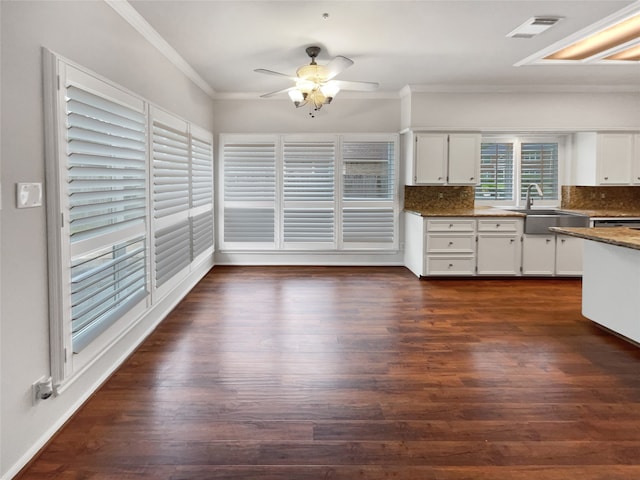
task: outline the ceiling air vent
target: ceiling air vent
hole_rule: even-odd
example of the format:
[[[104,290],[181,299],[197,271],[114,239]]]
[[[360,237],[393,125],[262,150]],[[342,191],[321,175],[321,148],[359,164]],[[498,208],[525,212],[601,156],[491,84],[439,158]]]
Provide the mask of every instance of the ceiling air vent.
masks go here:
[[[532,17],[530,18],[518,27],[506,35],[507,37],[516,38],[531,38],[538,35],[553,26],[560,21],[561,17],[543,16],[545,17]]]

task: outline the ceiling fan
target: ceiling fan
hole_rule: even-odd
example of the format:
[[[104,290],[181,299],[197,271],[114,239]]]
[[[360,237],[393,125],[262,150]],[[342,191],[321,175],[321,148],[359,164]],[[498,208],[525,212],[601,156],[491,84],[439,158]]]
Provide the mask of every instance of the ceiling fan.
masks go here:
[[[301,107],[310,103],[312,109],[311,116],[324,105],[330,103],[340,90],[363,91],[374,91],[380,86],[376,82],[345,81],[337,80],[333,78],[355,63],[350,59],[343,56],[337,56],[326,65],[320,65],[316,63],[316,58],[322,49],[317,46],[311,46],[305,49],[307,54],[311,59],[310,64],[298,68],[295,76],[285,74],[265,69],[256,69],[255,72],[284,77],[296,82],[294,86],[261,95],[262,99],[283,93],[287,93],[296,107]]]

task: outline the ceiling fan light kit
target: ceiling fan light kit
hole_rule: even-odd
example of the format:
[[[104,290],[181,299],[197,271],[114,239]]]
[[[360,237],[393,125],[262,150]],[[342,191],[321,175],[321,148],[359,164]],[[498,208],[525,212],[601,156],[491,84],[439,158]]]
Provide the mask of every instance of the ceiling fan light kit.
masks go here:
[[[376,90],[379,84],[372,82],[351,82],[332,80],[336,76],[354,63],[351,59],[339,55],[326,65],[317,65],[316,58],[321,51],[320,47],[311,46],[305,49],[307,54],[311,59],[310,64],[297,68],[296,77],[269,70],[259,69],[254,70],[259,73],[286,77],[295,82],[295,86],[262,95],[261,97],[265,98],[282,93],[286,93],[297,108],[307,105],[311,106],[310,116],[315,118],[315,112],[321,109],[323,105],[330,104],[340,90],[371,91]]]

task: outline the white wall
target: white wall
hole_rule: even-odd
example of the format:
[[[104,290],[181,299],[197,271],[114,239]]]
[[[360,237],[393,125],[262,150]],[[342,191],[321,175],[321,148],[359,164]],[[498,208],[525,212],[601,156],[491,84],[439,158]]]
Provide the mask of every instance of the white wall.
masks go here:
[[[1,39],[1,139],[2,204],[0,236],[1,291],[0,300],[0,423],[0,477],[9,478],[37,449],[65,416],[82,401],[96,384],[145,333],[145,326],[141,325],[76,381],[61,396],[31,405],[31,384],[49,373],[46,216],[45,207],[19,210],[15,208],[15,183],[24,181],[45,183],[41,46],[45,47],[145,97],[149,100],[209,130],[213,130],[212,100],[194,85],[104,2],[98,1],[0,1]]]
[[[332,133],[394,133],[399,130],[400,118],[400,105],[398,99],[375,99],[344,95],[340,93],[330,105],[325,106],[317,113],[315,119],[309,116],[309,107],[296,108],[285,94],[283,99],[261,99],[257,93],[255,99],[218,99],[213,102],[216,114],[214,132],[219,133],[305,133],[309,132]]]
[[[574,93],[569,92],[557,93],[517,93],[513,92],[501,93],[496,92],[478,93],[434,93],[412,92],[410,106],[410,124],[402,127],[429,128],[479,129],[484,131],[521,130],[567,130],[572,131],[605,129],[640,129],[640,93],[608,93],[604,92]],[[407,119],[405,111],[402,118]]]

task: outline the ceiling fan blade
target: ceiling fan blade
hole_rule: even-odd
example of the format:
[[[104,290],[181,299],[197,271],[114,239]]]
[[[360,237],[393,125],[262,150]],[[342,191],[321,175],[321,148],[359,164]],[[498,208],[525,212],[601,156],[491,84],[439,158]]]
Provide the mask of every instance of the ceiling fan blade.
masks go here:
[[[268,98],[282,93],[286,93],[296,88],[297,87],[293,86],[291,87],[275,91],[261,95],[260,94],[260,98]]]
[[[264,69],[255,69],[254,72],[270,75],[284,77],[289,79],[295,81],[298,79],[297,77],[270,70]]]
[[[343,56],[337,56],[327,64],[326,67],[328,73],[327,78],[328,80],[333,78],[346,69],[355,63],[350,59]]]
[[[369,92],[377,90],[380,84],[373,82],[347,81],[334,80],[332,82],[336,84],[341,90],[362,91]]]

